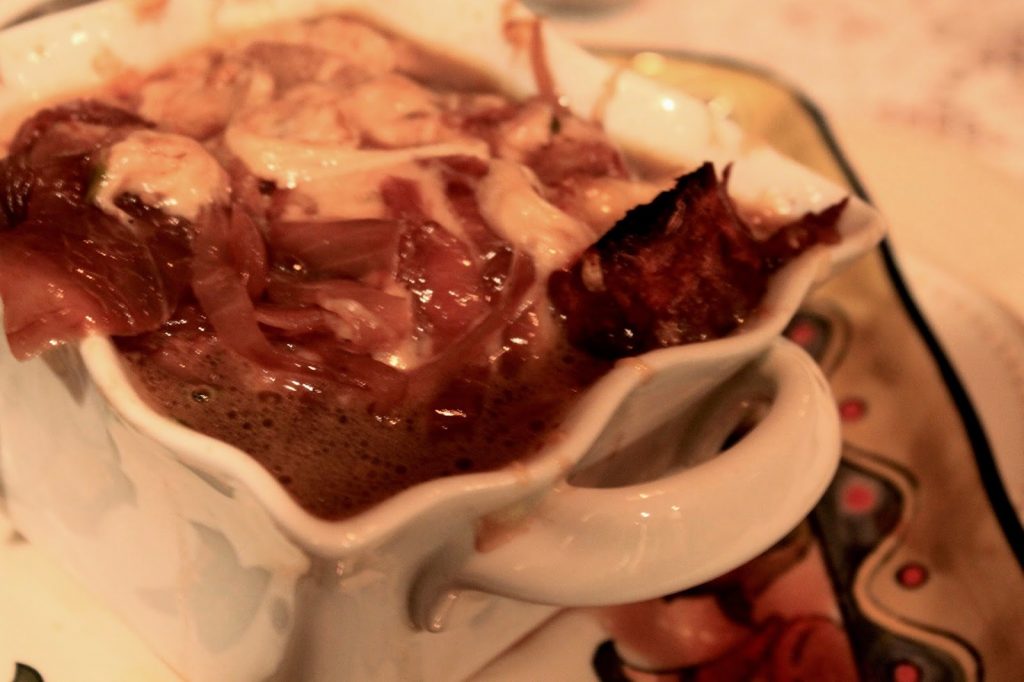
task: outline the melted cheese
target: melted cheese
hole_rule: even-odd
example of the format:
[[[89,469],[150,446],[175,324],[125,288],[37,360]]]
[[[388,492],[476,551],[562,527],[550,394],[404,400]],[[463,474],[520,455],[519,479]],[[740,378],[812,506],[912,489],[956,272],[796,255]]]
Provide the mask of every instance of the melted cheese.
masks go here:
[[[136,194],[143,202],[171,214],[194,221],[202,208],[216,202],[227,202],[229,194],[229,178],[221,166],[200,143],[191,138],[173,134],[144,130],[133,132],[110,148],[106,157],[104,171],[94,198],[96,205],[107,213],[125,219],[125,215],[114,203],[118,196],[125,193]]]
[[[329,144],[316,145],[260,135],[233,124],[224,136],[228,148],[247,165],[252,172],[262,178],[273,180],[280,186],[295,189],[319,180],[336,180],[355,173],[371,171],[421,159],[455,155],[466,155],[487,158],[488,150],[485,142],[460,142],[419,146],[395,150],[369,150],[355,149],[350,146]]]
[[[531,255],[538,271],[538,279],[546,278],[547,274],[562,267],[593,242],[594,235],[589,226],[564,212],[544,199],[536,189],[527,170],[512,161],[492,160],[488,174],[481,180],[477,193],[481,213],[490,226],[500,235],[519,249]]]

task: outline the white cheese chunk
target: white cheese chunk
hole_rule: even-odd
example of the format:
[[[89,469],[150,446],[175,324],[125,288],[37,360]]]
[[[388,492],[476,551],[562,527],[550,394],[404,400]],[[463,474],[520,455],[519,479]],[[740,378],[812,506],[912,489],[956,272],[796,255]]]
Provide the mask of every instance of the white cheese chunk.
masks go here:
[[[503,160],[492,160],[488,174],[480,182],[477,192],[481,213],[490,226],[501,236],[519,249],[532,256],[540,278],[545,278],[547,274],[564,266],[594,241],[594,233],[588,225],[564,212],[544,199],[538,192],[525,168],[514,162]]]
[[[135,194],[144,202],[169,214],[194,221],[202,208],[216,202],[227,202],[229,195],[229,178],[221,166],[200,143],[189,137],[168,133],[141,130],[130,133],[127,137],[111,146],[106,156],[103,173],[94,198],[95,205],[110,214],[124,219],[124,214],[114,203],[117,197],[125,193]]]

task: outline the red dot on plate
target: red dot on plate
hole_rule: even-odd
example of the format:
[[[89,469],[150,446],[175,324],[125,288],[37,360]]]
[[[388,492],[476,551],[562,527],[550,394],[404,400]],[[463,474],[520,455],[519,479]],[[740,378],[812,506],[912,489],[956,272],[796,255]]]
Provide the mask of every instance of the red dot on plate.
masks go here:
[[[794,342],[801,346],[807,346],[817,338],[818,332],[814,325],[805,321],[798,321],[791,326],[788,332],[788,337]]]
[[[851,422],[860,420],[867,413],[867,405],[865,401],[859,398],[850,398],[844,400],[839,403],[839,411],[841,419],[846,422]]]
[[[865,481],[855,480],[844,486],[840,497],[843,513],[858,515],[872,511],[877,506],[878,496],[874,486]]]
[[[910,589],[914,589],[920,587],[926,583],[929,577],[928,570],[924,565],[916,562],[908,562],[903,565],[897,570],[896,577],[901,586]]]
[[[903,661],[896,664],[892,670],[892,682],[919,682],[921,679],[921,671],[918,666],[910,662]]]

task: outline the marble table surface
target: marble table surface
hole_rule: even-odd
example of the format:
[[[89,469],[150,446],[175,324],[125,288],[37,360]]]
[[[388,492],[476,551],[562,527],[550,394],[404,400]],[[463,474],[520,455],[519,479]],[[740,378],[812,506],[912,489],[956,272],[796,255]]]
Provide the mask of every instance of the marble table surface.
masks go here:
[[[634,0],[598,10],[544,8],[556,26],[585,43],[609,46],[691,50],[729,56],[765,66],[801,88],[835,119],[866,119],[890,125],[909,127],[973,149],[987,161],[1024,180],[1024,4],[1018,0],[987,0],[981,5],[963,0],[907,0],[901,3],[857,3],[838,0],[784,0],[768,3],[751,0],[718,0],[712,3],[689,0]]]
[[[1024,321],[1024,230],[1018,229],[1024,209],[1024,3],[1017,0],[986,0],[983,6],[963,0],[907,0],[901,3],[857,3],[838,0],[782,0],[768,4],[751,0],[718,0],[710,4],[691,0],[550,0],[533,6],[547,14],[553,26],[585,44],[603,47],[698,52],[733,58],[765,68],[804,92],[821,108],[838,133],[838,140],[891,224],[891,237],[896,248],[920,257],[985,293]]]

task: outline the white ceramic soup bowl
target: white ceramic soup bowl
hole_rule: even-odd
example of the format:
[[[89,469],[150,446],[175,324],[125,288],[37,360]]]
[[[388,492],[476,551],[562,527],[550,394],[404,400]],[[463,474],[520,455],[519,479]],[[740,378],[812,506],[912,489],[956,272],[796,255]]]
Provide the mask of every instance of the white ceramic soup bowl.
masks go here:
[[[0,473],[10,517],[23,535],[47,550],[105,600],[187,680],[460,680],[563,605],[596,605],[653,597],[705,581],[756,555],[803,518],[824,490],[838,461],[839,435],[834,405],[825,381],[808,357],[778,337],[810,288],[877,242],[884,228],[875,211],[853,198],[841,222],[842,243],[809,251],[777,274],[758,315],[728,339],[655,351],[621,362],[586,394],[540,455],[498,471],[449,477],[415,486],[350,519],[329,522],[309,515],[253,458],[152,411],[134,392],[110,341],[95,336],[21,364],[0,348]],[[512,95],[530,94],[534,83],[528,57],[505,41],[502,23],[520,10],[498,0],[451,0],[443,2],[344,0],[169,0],[165,3],[109,0],[0,33],[0,117],[24,114],[54,98],[100,85],[121,66],[147,70],[224,32],[335,10],[353,13],[481,69]],[[705,160],[733,164],[731,193],[745,203],[771,201],[794,213],[819,209],[843,196],[839,188],[745,136],[698,101],[629,73],[620,73],[546,31],[545,46],[554,80],[576,110],[589,113],[615,78],[614,94],[603,106],[605,127],[627,150],[693,167]],[[753,395],[768,400],[766,415],[735,446],[712,458],[740,414],[739,404]],[[621,485],[606,487],[607,460]],[[665,460],[689,460],[690,466],[670,468]],[[623,468],[624,453],[637,461]]]

